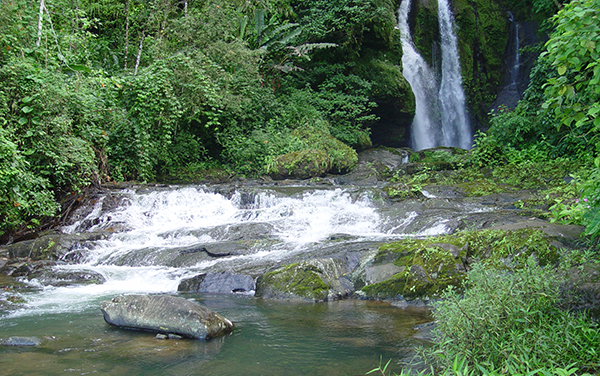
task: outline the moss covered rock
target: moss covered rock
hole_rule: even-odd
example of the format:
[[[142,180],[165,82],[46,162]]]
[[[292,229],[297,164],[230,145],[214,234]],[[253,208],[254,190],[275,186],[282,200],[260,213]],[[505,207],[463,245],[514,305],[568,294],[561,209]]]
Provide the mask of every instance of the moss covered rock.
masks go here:
[[[267,273],[258,278],[256,288],[256,296],[265,298],[307,301],[327,301],[339,299],[347,295],[352,289],[351,282],[343,277],[344,264],[341,260],[331,259],[318,259],[305,261],[288,265]]]
[[[283,179],[288,178],[305,179],[324,175],[330,168],[331,162],[326,152],[322,150],[314,149],[306,149],[281,155],[273,161],[269,168],[270,175],[275,179]]]
[[[477,231],[464,231],[451,235],[446,235],[422,239],[408,239],[383,245],[374,259],[371,267],[381,267],[392,264],[396,269],[394,274],[382,280],[372,280],[361,290],[367,297],[379,299],[386,298],[422,299],[435,298],[450,285],[461,287],[469,265],[476,261],[481,261],[493,268],[508,268],[519,267],[531,256],[535,257],[540,265],[553,265],[559,262],[561,248],[568,248],[561,241],[559,234],[542,228],[531,228],[524,226],[514,226],[504,229],[489,229]]]
[[[358,156],[355,150],[334,137],[323,127],[304,127],[294,131],[293,135],[307,145],[306,149],[281,155],[274,159],[267,168],[269,174],[275,179],[282,179],[289,178],[304,179],[321,176],[327,173],[341,174],[346,173],[355,168],[358,162]]]

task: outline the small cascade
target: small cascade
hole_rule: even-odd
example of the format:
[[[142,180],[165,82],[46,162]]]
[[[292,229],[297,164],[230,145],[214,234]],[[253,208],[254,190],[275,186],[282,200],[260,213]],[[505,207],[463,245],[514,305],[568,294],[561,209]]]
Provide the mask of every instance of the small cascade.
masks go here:
[[[494,103],[493,108],[496,112],[502,106],[506,107],[511,110],[515,108],[521,97],[520,84],[521,55],[520,54],[521,42],[520,38],[521,30],[521,26],[514,18],[512,13],[508,11],[508,17],[510,24],[509,42],[507,48],[506,54],[507,58],[505,63],[507,68],[506,77],[503,87]]]
[[[469,121],[466,111],[466,101],[464,91],[462,87],[462,78],[459,60],[457,39],[453,27],[453,17],[449,5],[448,0],[438,0],[438,19],[440,30],[442,58],[441,81],[439,92],[439,99],[441,104],[442,120],[443,146],[456,146],[468,150],[471,146],[471,133]]]
[[[465,96],[462,86],[462,80],[458,53],[457,40],[453,27],[453,19],[447,0],[439,0],[438,9],[438,15],[441,37],[441,50],[440,75],[435,73],[417,51],[413,42],[408,21],[411,5],[411,0],[403,0],[399,9],[398,27],[401,31],[403,75],[410,85],[415,96],[416,106],[416,111],[412,126],[412,149],[419,150],[440,146],[452,146],[467,149],[471,148],[471,130],[465,104]]]
[[[520,27],[519,23],[515,20],[513,15],[509,11],[509,19],[511,23],[511,29],[512,39],[511,48],[509,52],[509,56],[512,56],[512,66],[510,70],[510,82],[509,86],[518,92],[518,86],[520,70],[521,61],[520,52]]]

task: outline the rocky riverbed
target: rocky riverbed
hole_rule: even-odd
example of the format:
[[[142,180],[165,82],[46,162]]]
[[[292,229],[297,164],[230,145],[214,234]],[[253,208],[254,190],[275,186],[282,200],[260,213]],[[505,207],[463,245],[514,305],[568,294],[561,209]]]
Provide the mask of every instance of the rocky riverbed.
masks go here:
[[[535,257],[541,265],[558,265],[568,254],[584,249],[580,227],[550,223],[543,214],[547,208],[523,204],[535,200],[540,189],[518,189],[502,187],[488,180],[451,184],[429,183],[419,175],[443,174],[456,168],[450,158],[424,162],[413,156],[424,156],[405,149],[380,148],[361,152],[358,167],[350,174],[315,178],[308,180],[237,180],[220,184],[203,186],[203,192],[216,200],[235,202],[236,208],[245,218],[233,223],[209,223],[197,228],[187,224],[174,232],[165,231],[162,238],[193,237],[191,244],[164,245],[150,244],[123,252],[116,251],[102,259],[90,260],[90,254],[112,241],[125,242],[125,238],[148,235],[136,233],[135,225],[118,216],[123,208],[132,207],[132,197],[147,196],[172,191],[182,187],[142,185],[108,186],[90,193],[71,217],[69,226],[40,234],[37,238],[3,246],[0,250],[1,291],[0,310],[10,310],[23,306],[18,294],[22,289],[105,283],[106,277],[100,269],[89,268],[91,264],[119,266],[157,266],[186,270],[179,275],[177,292],[253,294],[262,298],[317,302],[349,298],[397,300],[418,304],[427,304],[449,285],[460,286],[472,263],[483,260],[493,266],[509,267],[528,257]],[[295,248],[284,245],[295,240],[293,231],[282,237],[282,227],[299,217],[299,204],[266,204],[267,200],[283,199],[309,194],[337,191],[339,195],[328,200],[347,200],[349,204],[326,209],[345,215],[344,207],[361,202],[386,219],[367,232],[378,232],[379,237],[346,231],[326,234]],[[597,264],[578,265],[564,280],[581,296],[579,307],[597,309],[600,298],[600,278]],[[253,220],[275,205],[281,206],[276,219]],[[429,153],[452,156],[458,150],[441,148]],[[318,212],[309,213],[300,222],[320,221]],[[260,257],[282,247],[287,249],[276,257]],[[348,218],[340,228],[348,230],[347,222],[376,220]],[[161,198],[146,205],[167,204],[168,198]],[[167,211],[178,211],[178,207],[165,207]]]

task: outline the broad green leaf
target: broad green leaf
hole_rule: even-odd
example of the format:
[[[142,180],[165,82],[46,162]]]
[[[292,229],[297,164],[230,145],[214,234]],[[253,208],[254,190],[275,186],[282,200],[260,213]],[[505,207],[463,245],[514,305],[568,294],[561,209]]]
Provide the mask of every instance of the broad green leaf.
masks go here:
[[[82,72],[87,73],[91,73],[91,69],[83,65],[79,65],[78,64],[74,65],[70,65],[69,67],[74,71]]]
[[[566,73],[567,67],[564,65],[560,65],[562,66],[559,66],[557,70],[558,70],[558,74],[562,76],[563,75]]]

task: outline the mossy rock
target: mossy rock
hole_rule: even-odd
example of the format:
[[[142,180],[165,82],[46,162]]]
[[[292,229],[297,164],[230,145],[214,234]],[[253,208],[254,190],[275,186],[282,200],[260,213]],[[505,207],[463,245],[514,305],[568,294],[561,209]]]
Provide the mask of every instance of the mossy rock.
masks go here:
[[[482,261],[491,268],[518,268],[530,257],[535,257],[540,265],[556,265],[560,258],[560,250],[566,247],[557,237],[540,228],[515,227],[515,229],[464,231],[451,235],[445,235],[422,239],[407,239],[382,245],[373,261],[373,265],[381,265],[392,262],[400,271],[385,280],[365,286],[362,291],[368,298],[383,299],[387,298],[422,299],[435,298],[450,285],[460,288],[470,264],[476,261]]]
[[[445,243],[429,244],[425,241],[418,241],[398,254],[393,264],[399,268],[400,272],[381,282],[365,286],[362,291],[369,298],[383,299],[388,298],[403,298],[409,300],[420,298],[424,299],[435,298],[450,285],[461,286],[465,275],[465,269],[463,264],[466,254],[466,249],[460,250],[452,244]],[[375,264],[387,258],[392,254],[397,253],[396,250],[386,249],[386,246],[382,246],[379,253],[374,260]]]
[[[327,173],[340,174],[349,172],[357,166],[358,162],[358,156],[355,150],[335,138],[327,131],[325,127],[304,127],[294,131],[293,135],[297,138],[303,141],[309,148],[303,150],[292,152],[278,156],[271,162],[267,168],[267,172],[275,179],[284,179],[289,178],[304,179],[322,176]]]
[[[480,179],[471,181],[458,184],[457,186],[461,188],[465,196],[484,196],[497,193],[502,193],[506,192],[506,188],[504,188],[497,184],[491,179]]]
[[[340,299],[349,293],[346,286],[341,282],[343,266],[341,260],[327,259],[315,259],[292,264],[277,269],[260,276],[257,281],[256,288],[256,296],[271,299],[281,299],[307,301],[326,301]]]
[[[326,152],[322,150],[312,149],[308,149],[300,151],[294,152],[281,155],[275,159],[269,169],[270,175],[275,179],[283,179],[288,178],[305,179],[324,175],[331,168],[331,162]]]
[[[293,135],[304,141],[308,145],[315,149],[322,150],[327,154],[329,163],[327,172],[338,174],[350,172],[358,163],[358,155],[356,151],[331,135],[326,127],[305,127],[294,130]]]

